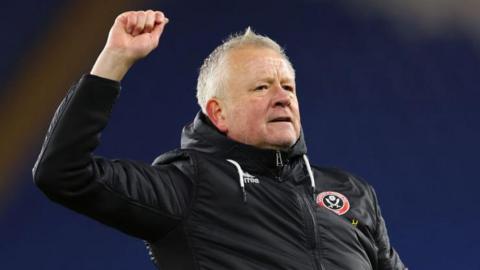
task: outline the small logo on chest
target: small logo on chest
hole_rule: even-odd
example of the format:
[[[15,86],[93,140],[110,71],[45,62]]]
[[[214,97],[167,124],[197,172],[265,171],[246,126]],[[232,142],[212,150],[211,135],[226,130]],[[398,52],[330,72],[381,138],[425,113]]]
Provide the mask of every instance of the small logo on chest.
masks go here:
[[[255,176],[252,175],[247,172],[244,172],[243,177],[244,183],[249,184],[258,184],[260,183],[259,179]]]
[[[332,191],[327,191],[321,193],[317,195],[316,201],[319,206],[324,207],[334,212],[339,215],[342,215],[346,213],[350,208],[350,204],[348,200],[345,196],[340,193]]]

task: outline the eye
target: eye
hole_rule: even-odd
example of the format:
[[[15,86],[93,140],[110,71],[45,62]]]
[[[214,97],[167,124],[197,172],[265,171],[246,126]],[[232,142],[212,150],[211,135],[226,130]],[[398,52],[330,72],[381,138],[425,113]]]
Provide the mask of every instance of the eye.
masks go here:
[[[295,90],[293,86],[289,85],[283,85],[282,88],[288,91],[293,92],[295,91],[293,90]]]
[[[256,87],[255,90],[264,90],[268,89],[268,86],[266,85],[260,85]]]

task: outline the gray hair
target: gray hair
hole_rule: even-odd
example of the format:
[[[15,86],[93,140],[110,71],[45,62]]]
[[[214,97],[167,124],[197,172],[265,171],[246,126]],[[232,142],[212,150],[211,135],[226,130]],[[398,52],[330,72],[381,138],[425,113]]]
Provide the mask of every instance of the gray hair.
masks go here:
[[[289,60],[282,47],[269,37],[257,34],[249,27],[242,33],[236,33],[227,38],[222,44],[215,48],[213,52],[205,59],[199,73],[197,84],[197,100],[203,112],[206,114],[206,105],[209,100],[214,97],[222,97],[222,91],[225,87],[225,80],[227,76],[227,68],[225,64],[228,53],[233,49],[244,48],[250,46],[261,48],[268,48],[277,52],[286,60],[294,74],[295,72]]]

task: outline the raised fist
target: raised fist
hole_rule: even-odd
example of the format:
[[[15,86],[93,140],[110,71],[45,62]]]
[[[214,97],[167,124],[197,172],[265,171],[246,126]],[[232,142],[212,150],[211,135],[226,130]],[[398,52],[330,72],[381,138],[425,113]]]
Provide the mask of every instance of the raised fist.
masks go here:
[[[120,80],[134,63],[141,58],[145,57],[154,49],[158,46],[160,36],[169,20],[164,15],[161,11],[155,11],[150,10],[146,11],[130,11],[120,14],[116,19],[109,33],[107,42],[102,52],[98,58],[91,72],[92,74],[111,79]]]
[[[147,11],[131,11],[123,13],[116,18],[115,22],[110,31],[105,48],[107,50],[113,50],[124,54],[133,61],[135,61],[147,55],[158,46],[159,39],[168,20],[162,12],[149,10]]]

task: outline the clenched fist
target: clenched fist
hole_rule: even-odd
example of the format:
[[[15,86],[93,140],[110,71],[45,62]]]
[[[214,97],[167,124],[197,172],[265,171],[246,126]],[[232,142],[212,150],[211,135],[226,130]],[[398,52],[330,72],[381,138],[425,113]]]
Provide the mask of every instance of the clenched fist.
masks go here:
[[[149,11],[131,11],[120,14],[116,19],[109,33],[107,42],[105,46],[92,69],[91,74],[110,79],[120,81],[132,65],[138,60],[148,55],[154,49],[158,46],[160,36],[169,20],[159,11],[147,10]]]

